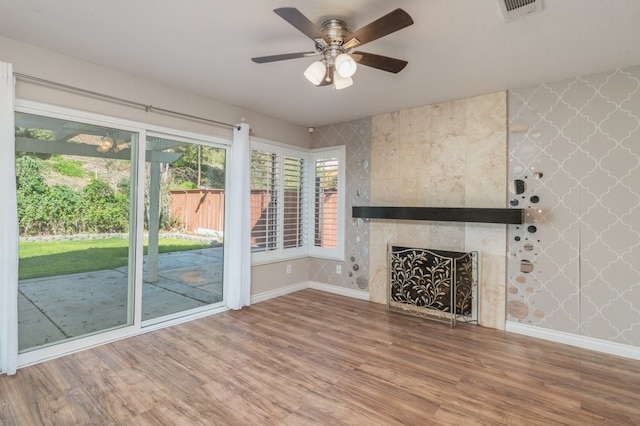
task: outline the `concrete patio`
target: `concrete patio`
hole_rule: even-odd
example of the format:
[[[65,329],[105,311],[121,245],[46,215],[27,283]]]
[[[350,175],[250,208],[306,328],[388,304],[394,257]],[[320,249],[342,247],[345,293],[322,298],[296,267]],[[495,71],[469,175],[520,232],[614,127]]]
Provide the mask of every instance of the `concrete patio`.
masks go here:
[[[18,301],[19,321],[19,351],[31,349],[68,339],[114,328],[127,324],[127,313],[128,278],[127,267],[34,279],[20,281]],[[158,281],[151,283],[143,281],[142,320],[147,320],[223,301],[222,287],[223,247],[214,247],[205,249],[160,254],[158,260]],[[144,278],[146,278],[147,260],[145,255],[144,264]]]

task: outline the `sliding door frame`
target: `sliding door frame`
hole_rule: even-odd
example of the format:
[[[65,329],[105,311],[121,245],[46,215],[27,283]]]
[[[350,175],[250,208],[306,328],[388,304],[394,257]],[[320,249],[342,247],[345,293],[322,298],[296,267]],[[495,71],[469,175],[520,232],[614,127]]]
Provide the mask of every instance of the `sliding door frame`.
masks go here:
[[[162,317],[160,321],[144,325],[141,320],[142,310],[143,248],[144,224],[144,195],[145,151],[147,135],[159,136],[183,140],[203,145],[227,149],[227,161],[231,140],[218,137],[169,128],[63,107],[20,99],[16,99],[15,112],[25,113],[120,129],[138,134],[137,152],[133,156],[132,167],[135,167],[135,184],[137,189],[131,192],[137,194],[134,201],[135,207],[130,223],[135,224],[134,229],[130,229],[130,242],[133,246],[128,253],[133,254],[133,262],[129,261],[129,280],[133,280],[133,287],[129,286],[130,297],[128,302],[133,304],[133,324],[111,330],[73,339],[19,354],[18,361],[19,368],[103,344],[155,330],[227,310],[225,299],[228,256],[224,255],[223,262],[223,299],[221,303],[194,309],[178,314]],[[227,182],[230,173],[229,168],[225,166],[225,179]],[[224,217],[229,218],[227,210]],[[229,221],[225,220],[225,229]]]
[[[226,251],[226,244],[223,244],[223,282],[222,301],[212,304],[194,308],[184,311],[169,314],[158,317],[145,320],[141,320],[142,311],[142,286],[140,286],[139,293],[136,294],[136,311],[140,314],[138,319],[141,321],[141,327],[145,329],[149,328],[156,329],[156,324],[161,324],[161,329],[167,321],[171,321],[189,315],[208,314],[211,309],[226,305],[226,279],[225,281],[227,260]],[[229,161],[229,147],[218,142],[209,141],[191,136],[181,136],[171,133],[150,130],[146,133],[145,142],[147,137],[155,137],[177,141],[204,147],[225,149],[225,194],[228,194],[227,187],[229,180],[230,172],[228,167]],[[227,228],[227,218],[231,217],[228,213],[228,207],[229,203],[224,202],[224,227]],[[145,165],[144,162],[138,166],[143,168],[142,178],[144,179],[144,169]],[[136,273],[143,274],[141,263],[140,270]],[[142,199],[142,203],[144,203],[144,193]],[[223,233],[226,235],[226,228]]]

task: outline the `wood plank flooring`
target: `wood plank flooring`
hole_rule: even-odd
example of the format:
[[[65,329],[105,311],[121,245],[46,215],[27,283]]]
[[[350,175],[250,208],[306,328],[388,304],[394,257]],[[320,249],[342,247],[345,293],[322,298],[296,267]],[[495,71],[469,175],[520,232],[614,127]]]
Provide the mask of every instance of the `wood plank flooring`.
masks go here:
[[[602,425],[640,425],[640,362],[471,325],[450,329],[448,325],[399,314],[386,315],[384,306],[307,289],[242,309],[213,316],[117,342],[19,370],[17,376],[0,376],[0,424],[9,425],[125,424],[130,425],[460,425]]]

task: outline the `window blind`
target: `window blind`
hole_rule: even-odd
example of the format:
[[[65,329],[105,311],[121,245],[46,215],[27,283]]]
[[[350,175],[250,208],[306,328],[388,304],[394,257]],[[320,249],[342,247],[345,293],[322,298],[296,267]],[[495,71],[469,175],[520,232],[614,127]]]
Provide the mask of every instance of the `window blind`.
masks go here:
[[[277,246],[279,194],[278,188],[279,174],[279,162],[277,154],[269,152],[252,150],[251,163],[251,218],[252,228],[251,232],[252,246],[252,252],[262,252],[275,250]]]
[[[329,158],[320,158],[315,160],[315,186],[314,209],[314,247],[333,248],[337,247],[338,229],[338,211],[339,163],[338,158],[331,157]]]
[[[305,208],[305,162],[302,158],[285,157],[283,171],[283,206],[284,210],[283,215],[283,248],[303,247],[306,243]]]

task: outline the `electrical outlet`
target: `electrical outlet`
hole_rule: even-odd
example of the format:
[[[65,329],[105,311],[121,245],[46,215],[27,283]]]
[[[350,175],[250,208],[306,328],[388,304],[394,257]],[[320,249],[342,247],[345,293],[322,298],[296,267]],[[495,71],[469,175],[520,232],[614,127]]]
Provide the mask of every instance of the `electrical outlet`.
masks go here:
[[[286,267],[286,273],[289,274],[292,272],[292,266],[291,264],[287,264]]]
[[[341,265],[336,265],[336,274],[341,274],[342,272],[342,270]]]

